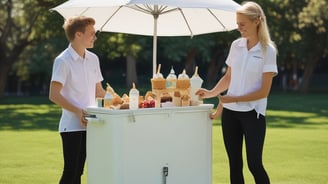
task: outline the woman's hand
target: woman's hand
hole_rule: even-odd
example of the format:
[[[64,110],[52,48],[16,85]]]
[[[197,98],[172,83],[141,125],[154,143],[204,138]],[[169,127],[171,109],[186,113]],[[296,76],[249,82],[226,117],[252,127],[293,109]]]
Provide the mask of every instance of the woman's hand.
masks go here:
[[[219,103],[217,107],[216,111],[210,114],[210,119],[213,119],[211,120],[218,118],[220,116],[221,116],[223,108],[222,103]]]
[[[245,102],[258,100],[264,98],[266,98],[269,94],[271,87],[272,83],[272,79],[275,74],[276,73],[271,72],[267,72],[262,74],[262,83],[261,87],[257,90],[240,96],[235,96],[223,95],[225,96],[220,95],[218,96],[220,100],[220,102],[224,103],[241,102]]]
[[[196,91],[195,95],[197,95],[201,98],[203,99],[208,97],[206,96],[210,93],[209,92],[207,89],[201,88],[200,89]]]
[[[227,103],[238,102],[238,101],[237,97],[233,96],[226,95],[222,96],[223,95],[218,95],[218,96],[220,103]]]

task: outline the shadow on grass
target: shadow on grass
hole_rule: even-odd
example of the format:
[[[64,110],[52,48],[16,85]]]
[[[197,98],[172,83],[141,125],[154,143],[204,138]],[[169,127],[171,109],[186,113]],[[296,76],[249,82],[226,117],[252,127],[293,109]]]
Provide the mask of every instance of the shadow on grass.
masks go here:
[[[15,98],[11,97],[6,99],[2,99],[0,102],[0,130],[44,130],[57,131],[60,117],[61,113],[61,109],[56,105],[52,103],[45,97],[17,97]]]
[[[327,111],[323,112],[322,111],[317,113],[309,112],[287,111],[289,112],[277,110],[279,111],[272,110],[268,110],[267,117],[267,123],[268,127],[281,128],[327,128],[328,130],[328,120]]]
[[[324,128],[328,129],[328,94],[309,94],[303,95],[292,93],[274,93],[269,96],[268,101],[268,108],[266,114],[267,123],[267,127],[278,128]],[[213,125],[221,125],[221,120],[215,120]]]
[[[323,128],[328,130],[328,112],[326,111],[318,113],[313,113],[292,111],[268,110],[267,113],[266,117],[267,127],[276,128],[296,128],[319,129],[323,129]],[[216,126],[221,125],[221,121],[221,119],[214,120],[213,125]]]
[[[292,128],[296,127],[301,128],[328,128],[328,107],[327,109],[328,101],[328,94],[323,93],[315,94],[308,94],[304,95],[289,93],[285,94],[274,94],[270,96],[268,101],[267,120],[269,127],[286,128]]]

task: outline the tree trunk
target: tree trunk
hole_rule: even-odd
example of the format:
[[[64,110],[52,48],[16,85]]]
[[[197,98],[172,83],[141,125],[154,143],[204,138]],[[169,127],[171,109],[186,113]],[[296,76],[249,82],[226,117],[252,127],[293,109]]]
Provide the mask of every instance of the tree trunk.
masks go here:
[[[9,70],[11,66],[11,65],[3,61],[1,61],[0,64],[0,99],[4,97],[5,95],[5,90],[7,82],[8,74],[9,74]]]
[[[197,49],[193,48],[195,49],[191,49],[186,58],[185,66],[186,72],[190,77],[194,74],[195,64],[195,58],[197,54]]]
[[[126,63],[127,69],[125,70],[127,70],[126,85],[129,89],[129,86],[131,89],[133,82],[137,84],[138,82],[137,73],[136,64],[136,60],[132,55],[128,55],[126,59],[127,65]]]
[[[208,88],[210,88],[214,87],[223,74],[221,74],[220,68],[221,70],[224,65],[224,59],[222,53],[218,48],[212,57],[210,61],[210,62],[207,73],[207,84]]]
[[[307,93],[308,91],[311,77],[316,66],[319,59],[316,57],[310,57],[311,59],[306,64],[304,71],[303,79],[301,84],[300,87],[299,91],[302,93]]]

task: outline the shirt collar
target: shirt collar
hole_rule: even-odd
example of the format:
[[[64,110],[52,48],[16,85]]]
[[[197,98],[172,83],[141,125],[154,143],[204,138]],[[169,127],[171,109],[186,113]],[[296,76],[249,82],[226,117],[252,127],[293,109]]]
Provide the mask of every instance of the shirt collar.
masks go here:
[[[84,61],[82,60],[87,59],[87,54],[85,54],[85,58],[83,58],[79,55],[78,54],[72,47],[70,43],[68,49],[69,53],[75,62],[76,61],[80,60]]]
[[[243,47],[247,48],[247,39],[245,38],[241,38],[241,40],[238,44],[239,47]],[[260,51],[262,49],[261,46],[260,42],[259,42],[249,51]]]

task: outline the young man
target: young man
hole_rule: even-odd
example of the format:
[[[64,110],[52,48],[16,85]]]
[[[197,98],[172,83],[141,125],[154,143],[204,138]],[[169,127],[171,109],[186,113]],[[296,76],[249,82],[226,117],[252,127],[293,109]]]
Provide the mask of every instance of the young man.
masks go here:
[[[98,57],[94,54],[87,50],[87,48],[93,48],[96,37],[94,26],[96,21],[92,18],[79,16],[66,20],[63,27],[70,43],[67,49],[57,56],[54,62],[49,94],[49,99],[53,102],[62,107],[62,114],[59,125],[59,130],[62,140],[64,163],[64,169],[60,180],[60,184],[80,184],[86,158],[86,131],[87,121],[85,117],[86,113],[86,106],[95,105],[95,98],[104,96],[105,92],[101,84],[102,78]]]

